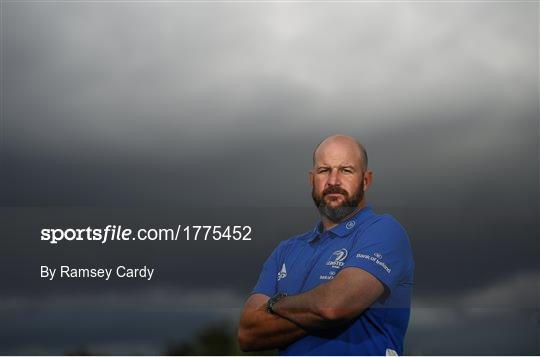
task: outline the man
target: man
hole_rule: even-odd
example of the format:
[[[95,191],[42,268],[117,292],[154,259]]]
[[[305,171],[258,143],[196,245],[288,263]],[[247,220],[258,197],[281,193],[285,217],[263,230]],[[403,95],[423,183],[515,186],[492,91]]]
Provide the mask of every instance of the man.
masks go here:
[[[377,215],[366,203],[364,195],[371,185],[373,173],[369,170],[366,149],[352,137],[335,135],[322,141],[313,153],[313,168],[309,173],[313,199],[322,218],[313,230],[281,242],[264,264],[258,281],[243,309],[238,334],[239,346],[245,351],[279,348],[280,355],[394,355],[403,353],[403,342],[410,314],[410,302],[414,264],[407,234],[398,222],[390,215]]]

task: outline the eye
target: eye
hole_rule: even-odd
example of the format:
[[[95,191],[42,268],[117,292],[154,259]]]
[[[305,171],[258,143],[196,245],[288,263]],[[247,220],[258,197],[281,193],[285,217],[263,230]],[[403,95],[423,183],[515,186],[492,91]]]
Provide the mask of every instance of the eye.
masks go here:
[[[353,173],[353,170],[350,168],[344,168],[343,167],[342,172],[349,173]]]
[[[319,168],[317,172],[319,173],[323,173],[328,171],[328,168]]]

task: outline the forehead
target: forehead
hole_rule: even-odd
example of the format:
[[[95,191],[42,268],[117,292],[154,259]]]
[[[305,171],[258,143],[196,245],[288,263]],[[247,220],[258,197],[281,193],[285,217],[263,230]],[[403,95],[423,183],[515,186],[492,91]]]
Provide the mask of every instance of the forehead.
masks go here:
[[[362,159],[360,149],[356,143],[348,141],[329,141],[331,142],[326,142],[320,145],[315,152],[315,166],[326,164],[335,165],[348,165],[359,166]]]

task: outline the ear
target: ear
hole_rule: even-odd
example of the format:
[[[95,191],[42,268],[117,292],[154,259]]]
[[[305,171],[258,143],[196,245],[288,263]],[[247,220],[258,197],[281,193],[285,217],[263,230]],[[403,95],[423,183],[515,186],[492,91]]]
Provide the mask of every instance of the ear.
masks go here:
[[[308,180],[310,184],[311,187],[315,186],[314,185],[314,175],[313,170],[310,170],[308,173]]]
[[[367,170],[364,175],[363,183],[363,187],[365,192],[368,191],[368,190],[371,185],[373,178],[373,173],[371,170]]]

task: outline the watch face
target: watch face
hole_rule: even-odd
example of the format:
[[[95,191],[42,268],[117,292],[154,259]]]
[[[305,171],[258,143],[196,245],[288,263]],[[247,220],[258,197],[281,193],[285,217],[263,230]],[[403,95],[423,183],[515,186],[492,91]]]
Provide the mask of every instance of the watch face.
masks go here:
[[[277,294],[268,300],[267,305],[267,311],[271,313],[274,313],[273,309],[273,305],[282,298],[288,295],[285,294],[283,293],[279,293]]]

